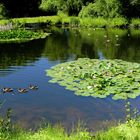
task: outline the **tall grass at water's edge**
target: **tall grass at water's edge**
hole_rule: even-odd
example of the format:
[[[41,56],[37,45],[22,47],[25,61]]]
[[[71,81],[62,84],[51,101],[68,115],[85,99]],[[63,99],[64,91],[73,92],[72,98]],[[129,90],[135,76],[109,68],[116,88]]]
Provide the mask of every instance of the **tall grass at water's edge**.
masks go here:
[[[62,26],[79,27],[89,27],[98,28],[115,27],[134,27],[140,27],[140,19],[132,19],[129,24],[128,21],[128,20],[122,17],[109,19],[105,19],[101,17],[95,18],[86,18],[72,17],[58,15],[54,16],[49,16],[33,17],[19,18],[15,18],[8,20],[0,20],[0,23],[1,25],[5,25],[11,22],[16,25],[24,25],[28,23],[30,24],[35,23],[43,23],[47,25],[54,26]]]
[[[140,138],[140,122],[137,120],[129,120],[129,121],[123,124],[119,124],[117,127],[113,127],[108,130],[104,132],[100,132],[92,133],[85,130],[87,129],[75,129],[78,131],[73,131],[73,132],[68,134],[63,128],[62,126],[58,125],[54,127],[53,127],[49,125],[45,128],[43,128],[35,132],[27,131],[20,129],[14,130],[9,132],[7,131],[1,131],[1,128],[0,131],[0,140],[139,140]]]
[[[140,28],[140,18],[135,19],[134,17],[131,21],[130,26],[131,27],[136,28]]]

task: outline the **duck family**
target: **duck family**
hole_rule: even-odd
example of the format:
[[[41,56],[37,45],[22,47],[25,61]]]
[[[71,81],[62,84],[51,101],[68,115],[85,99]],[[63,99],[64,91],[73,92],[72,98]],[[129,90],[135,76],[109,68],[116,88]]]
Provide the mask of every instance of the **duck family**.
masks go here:
[[[28,88],[17,88],[17,91],[20,93],[25,93],[29,91],[30,90],[37,90],[38,88],[38,86],[30,84]],[[14,92],[14,89],[9,87],[5,87],[1,88],[1,90],[3,93],[7,93]]]
[[[31,85],[30,83],[29,88],[29,89],[33,90],[37,90],[38,88],[39,87],[35,85]]]
[[[25,93],[29,91],[25,88],[19,88],[16,90],[20,93]]]
[[[13,89],[12,88],[8,88],[4,87],[5,88],[2,88],[3,93],[8,92],[13,92]]]

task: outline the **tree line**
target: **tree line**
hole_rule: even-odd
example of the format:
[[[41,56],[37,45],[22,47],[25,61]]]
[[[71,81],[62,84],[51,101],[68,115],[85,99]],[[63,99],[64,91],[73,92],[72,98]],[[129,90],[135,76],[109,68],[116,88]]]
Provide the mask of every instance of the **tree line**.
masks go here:
[[[26,17],[30,16],[55,15],[59,13],[61,10],[61,12],[70,16],[90,17],[103,17],[107,18],[122,17],[131,18],[135,17],[139,18],[140,16],[140,0],[20,0],[22,1],[14,0],[1,0],[0,3],[0,19],[5,16],[10,17]]]

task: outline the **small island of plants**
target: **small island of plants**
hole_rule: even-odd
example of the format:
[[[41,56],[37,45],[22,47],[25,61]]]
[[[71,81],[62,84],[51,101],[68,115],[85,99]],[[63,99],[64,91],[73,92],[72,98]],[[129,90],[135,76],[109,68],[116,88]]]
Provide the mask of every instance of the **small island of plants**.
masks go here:
[[[74,91],[76,95],[87,96],[91,96],[95,97],[104,98],[110,95],[111,95],[113,99],[119,99],[136,98],[139,94],[140,96],[140,64],[136,63],[128,62],[120,60],[103,60],[84,58],[77,59],[79,60],[64,63],[56,65],[49,70],[47,70],[47,75],[52,77],[53,79],[49,82],[61,84],[59,85],[64,86],[68,89]]]
[[[29,30],[21,29],[14,29],[12,30],[0,31],[0,43],[4,43],[19,42],[25,42],[37,39],[44,38],[49,35],[49,34],[41,32],[37,32]]]

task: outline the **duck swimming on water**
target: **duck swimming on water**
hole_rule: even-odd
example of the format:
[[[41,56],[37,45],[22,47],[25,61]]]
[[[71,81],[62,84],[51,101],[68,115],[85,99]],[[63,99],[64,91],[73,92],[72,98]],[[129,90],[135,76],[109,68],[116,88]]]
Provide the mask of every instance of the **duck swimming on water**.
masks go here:
[[[7,88],[3,87],[5,88],[2,88],[3,93],[9,92],[13,92],[13,89],[8,87]]]
[[[19,93],[24,93],[28,92],[28,90],[24,88],[19,88],[17,89]]]
[[[33,90],[37,90],[38,88],[39,87],[35,85],[31,85],[30,83],[29,88],[29,89]]]

